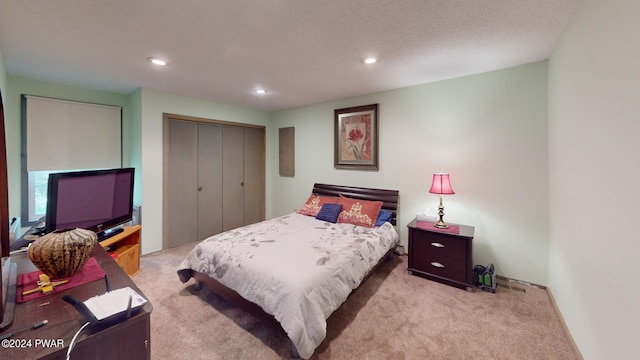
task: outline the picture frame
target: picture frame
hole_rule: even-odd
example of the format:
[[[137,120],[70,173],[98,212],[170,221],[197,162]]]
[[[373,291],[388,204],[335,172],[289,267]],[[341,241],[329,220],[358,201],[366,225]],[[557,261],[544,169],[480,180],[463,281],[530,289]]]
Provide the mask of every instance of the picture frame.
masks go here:
[[[378,115],[378,104],[371,104],[361,106],[339,109],[334,110],[334,132],[335,136],[334,143],[334,167],[338,169],[373,170],[379,170],[378,127],[379,118]]]

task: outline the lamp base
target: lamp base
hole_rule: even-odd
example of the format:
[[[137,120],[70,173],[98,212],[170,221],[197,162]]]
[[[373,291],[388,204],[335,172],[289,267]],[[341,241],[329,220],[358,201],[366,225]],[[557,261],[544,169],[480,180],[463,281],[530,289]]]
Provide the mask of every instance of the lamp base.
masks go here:
[[[437,221],[439,222],[434,223],[434,227],[441,228],[446,229],[444,228],[449,228],[449,225],[445,223],[441,220]]]
[[[439,212],[438,213],[439,217],[438,221],[434,224],[435,227],[440,228],[446,228],[450,227],[443,221],[444,211],[444,207],[442,203],[442,195],[440,195],[440,203],[438,208]]]

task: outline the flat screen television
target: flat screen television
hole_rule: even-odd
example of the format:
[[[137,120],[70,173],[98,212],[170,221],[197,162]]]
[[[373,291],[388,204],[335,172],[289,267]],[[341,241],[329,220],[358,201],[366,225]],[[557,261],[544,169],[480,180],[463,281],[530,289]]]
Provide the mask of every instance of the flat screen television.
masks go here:
[[[108,235],[110,230],[131,220],[133,213],[133,198],[134,168],[118,168],[114,169],[96,170],[56,173],[50,173],[48,181],[47,208],[45,220],[45,232],[76,228],[87,229],[96,232],[101,240]]]

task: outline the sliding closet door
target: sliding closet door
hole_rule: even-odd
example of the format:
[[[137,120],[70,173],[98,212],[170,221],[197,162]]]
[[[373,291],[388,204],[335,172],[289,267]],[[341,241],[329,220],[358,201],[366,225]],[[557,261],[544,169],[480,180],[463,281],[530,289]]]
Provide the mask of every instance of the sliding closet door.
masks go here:
[[[167,132],[165,142],[165,187],[164,226],[164,235],[167,247],[173,247],[197,240],[198,219],[197,214],[198,194],[196,190],[198,185],[197,169],[198,165],[198,128],[197,124],[191,122],[170,120],[166,128]]]
[[[264,192],[265,162],[265,138],[264,129],[260,128],[244,128],[244,151],[243,155],[244,163],[244,180],[243,203],[244,224],[250,224],[264,220],[265,196]]]
[[[245,126],[225,122],[203,121],[193,118],[165,114],[164,122],[164,156],[163,247],[168,248],[204,239],[212,235],[248,224],[264,220],[265,204],[265,129],[261,127]]]
[[[223,215],[223,231],[233,229],[244,225],[244,197],[243,193],[244,181],[244,141],[243,128],[234,126],[223,126],[223,198],[222,205],[224,210]]]
[[[198,195],[197,200],[198,235],[197,240],[204,239],[214,234],[222,232],[223,210],[222,204],[223,190],[223,169],[222,165],[223,143],[223,128],[219,125],[214,125],[198,123]]]

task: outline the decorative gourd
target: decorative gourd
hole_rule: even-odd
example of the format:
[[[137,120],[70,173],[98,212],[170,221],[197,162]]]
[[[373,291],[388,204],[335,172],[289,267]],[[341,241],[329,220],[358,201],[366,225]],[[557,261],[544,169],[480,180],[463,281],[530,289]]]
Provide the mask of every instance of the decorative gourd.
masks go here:
[[[97,236],[95,232],[89,230],[76,228],[71,230],[55,231],[45,235],[35,240],[30,246],[28,250],[28,256],[37,268],[52,279],[57,279],[70,277],[76,275],[81,271],[91,255],[94,247],[97,241]]]

